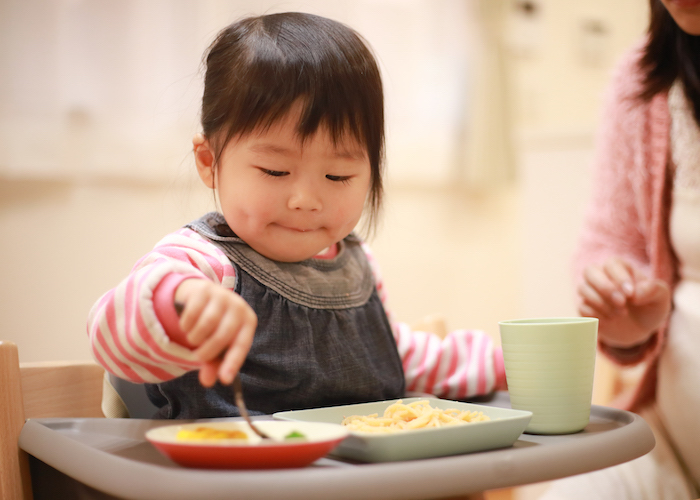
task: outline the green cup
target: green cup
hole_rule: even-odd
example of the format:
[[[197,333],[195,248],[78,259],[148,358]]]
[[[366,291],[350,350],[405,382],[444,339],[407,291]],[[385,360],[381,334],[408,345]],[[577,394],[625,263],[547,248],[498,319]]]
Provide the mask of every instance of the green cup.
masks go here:
[[[598,318],[565,317],[511,320],[499,322],[505,369],[512,409],[532,411],[533,415],[525,432],[533,434],[566,434],[581,431],[589,423],[594,377],[598,323]]]

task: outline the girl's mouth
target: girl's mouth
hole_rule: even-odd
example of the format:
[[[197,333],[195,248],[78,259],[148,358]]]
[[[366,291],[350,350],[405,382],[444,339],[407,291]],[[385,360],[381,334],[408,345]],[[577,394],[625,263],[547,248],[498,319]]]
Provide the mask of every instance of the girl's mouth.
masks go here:
[[[303,233],[314,231],[314,229],[310,228],[303,228],[291,226],[281,225],[279,226],[290,231],[296,232]]]

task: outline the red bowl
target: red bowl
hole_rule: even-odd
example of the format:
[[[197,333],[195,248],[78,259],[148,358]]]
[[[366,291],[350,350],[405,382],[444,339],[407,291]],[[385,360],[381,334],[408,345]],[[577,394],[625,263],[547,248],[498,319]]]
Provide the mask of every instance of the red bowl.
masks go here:
[[[256,421],[256,425],[273,439],[261,439],[243,422],[222,421],[218,422],[206,421],[153,428],[146,433],[146,438],[163,454],[182,466],[189,467],[215,469],[263,469],[304,467],[329,453],[334,448],[350,433],[346,428],[337,424],[310,422]],[[249,439],[193,440],[183,440],[177,438],[178,431],[185,429],[195,429],[202,427],[229,430],[240,430],[246,433]],[[304,438],[284,438],[293,431],[304,434]]]

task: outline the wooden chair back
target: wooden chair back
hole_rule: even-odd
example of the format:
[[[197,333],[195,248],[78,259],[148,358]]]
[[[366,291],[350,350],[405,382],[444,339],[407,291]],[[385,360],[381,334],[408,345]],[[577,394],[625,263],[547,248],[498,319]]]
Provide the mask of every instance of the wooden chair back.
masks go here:
[[[104,369],[93,362],[55,362],[19,363],[17,346],[10,342],[0,341],[0,500],[32,500],[31,483],[27,456],[18,446],[19,435],[26,419],[52,417],[85,418],[104,417],[101,408]]]

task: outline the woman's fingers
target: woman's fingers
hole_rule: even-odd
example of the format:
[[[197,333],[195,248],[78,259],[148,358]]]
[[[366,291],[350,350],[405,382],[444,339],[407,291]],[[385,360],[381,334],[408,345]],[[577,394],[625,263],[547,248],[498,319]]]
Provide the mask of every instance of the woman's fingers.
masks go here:
[[[670,294],[670,290],[667,284],[660,280],[644,280],[637,287],[634,299],[634,305],[641,305],[656,302],[664,301]]]
[[[583,316],[596,317],[602,316],[607,317],[612,316],[616,311],[615,307],[608,302],[592,287],[588,283],[584,282],[579,287],[578,292],[581,299],[581,303],[579,307],[579,311]]]
[[[634,294],[635,284],[635,270],[628,262],[617,257],[613,257],[604,264],[604,270],[610,280],[614,285],[616,290],[621,292],[625,298],[630,297]]]
[[[585,285],[597,295],[603,303],[612,308],[623,307],[626,301],[626,297],[618,285],[612,278],[605,268],[598,266],[589,266],[584,273]],[[595,302],[590,305],[597,306]]]
[[[637,281],[644,279],[642,274],[626,261],[614,256],[602,265],[593,265],[586,268],[584,272],[584,282],[579,288],[579,294],[584,302],[588,307],[605,315],[618,314],[624,310],[628,304],[628,300],[635,296]]]
[[[631,315],[635,323],[642,331],[650,333],[658,329],[666,320],[671,309],[671,292],[668,284],[660,280],[649,280],[642,283],[638,286],[630,308]]]
[[[584,317],[594,317],[598,318],[604,315],[597,310],[584,303],[579,305],[578,310],[579,314]]]
[[[584,270],[583,281],[577,290],[580,298],[579,313],[583,316],[599,317],[599,337],[611,346],[626,347],[639,344],[647,339],[661,324],[667,317],[670,308],[671,298],[669,286],[661,280],[650,280],[641,269],[618,257],[613,257],[601,265],[591,265]]]

